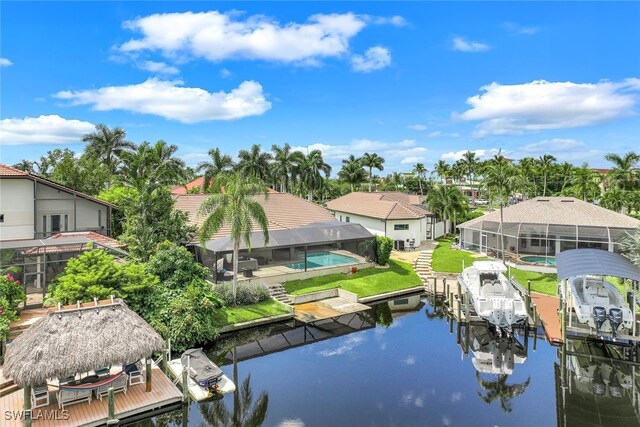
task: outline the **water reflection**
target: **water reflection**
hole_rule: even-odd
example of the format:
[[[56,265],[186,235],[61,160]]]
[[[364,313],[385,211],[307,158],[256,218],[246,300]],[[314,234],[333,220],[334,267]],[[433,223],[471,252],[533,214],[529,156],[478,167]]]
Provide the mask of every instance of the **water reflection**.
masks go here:
[[[558,418],[558,425],[563,426],[579,425],[584,426],[606,426],[611,425],[640,426],[640,383],[638,362],[631,361],[630,349],[623,346],[588,340],[568,340],[567,345],[558,350],[559,363],[555,364],[556,397]]]
[[[210,402],[206,402],[199,405],[199,410],[206,425],[214,427],[257,427],[263,425],[268,409],[268,393],[263,391],[259,396],[254,405],[253,402],[253,393],[250,382],[252,376],[249,373],[241,385],[234,393],[233,408],[229,410],[222,399]]]

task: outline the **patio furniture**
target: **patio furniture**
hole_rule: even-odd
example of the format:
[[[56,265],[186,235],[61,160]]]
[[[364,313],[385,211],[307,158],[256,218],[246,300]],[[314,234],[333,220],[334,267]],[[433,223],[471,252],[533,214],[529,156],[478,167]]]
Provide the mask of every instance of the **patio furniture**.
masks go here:
[[[95,370],[95,375],[97,375],[99,379],[103,379],[109,376],[110,374],[110,368],[108,367],[104,367],[106,368],[102,368]]]
[[[31,405],[32,409],[40,407],[47,406],[50,404],[49,397],[49,391],[46,383],[38,386],[33,387],[31,391]]]
[[[243,276],[249,278],[249,277],[253,277],[253,269],[249,268],[244,268],[242,269],[243,273]]]
[[[233,279],[234,273],[230,271],[228,271],[223,267],[224,263],[224,258],[220,258],[216,263],[216,277],[224,281]]]
[[[238,262],[238,271],[242,271],[245,269],[257,270],[258,268],[258,263],[257,259],[253,258],[249,258],[247,259],[239,259]]]
[[[123,391],[126,394],[128,382],[128,376],[123,373],[122,375],[113,381],[98,387],[95,390],[96,397],[102,400],[102,397],[107,396],[111,387],[113,387],[115,393]]]
[[[90,389],[75,390],[62,388],[58,393],[58,404],[60,409],[64,410],[65,405],[70,405],[82,402],[88,402],[90,405],[92,398],[92,390]]]
[[[140,363],[138,363],[128,366],[124,369],[128,376],[128,385],[129,387],[137,384],[141,384],[145,383],[145,377],[143,374],[143,370]]]

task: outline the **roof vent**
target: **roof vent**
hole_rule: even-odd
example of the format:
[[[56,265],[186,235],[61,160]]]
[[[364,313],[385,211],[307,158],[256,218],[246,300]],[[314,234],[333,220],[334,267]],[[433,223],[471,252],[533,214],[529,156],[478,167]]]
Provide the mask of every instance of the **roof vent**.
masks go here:
[[[572,202],[575,200],[571,199],[562,199],[561,202]]]
[[[542,202],[548,202],[551,200],[549,199],[544,198],[541,198],[537,199],[537,201]]]

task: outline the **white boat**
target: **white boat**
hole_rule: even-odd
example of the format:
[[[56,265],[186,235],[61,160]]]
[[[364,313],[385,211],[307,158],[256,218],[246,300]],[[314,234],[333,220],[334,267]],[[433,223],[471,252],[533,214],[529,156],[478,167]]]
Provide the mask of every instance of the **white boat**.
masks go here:
[[[472,363],[478,372],[499,375],[508,375],[512,374],[516,364],[523,364],[527,359],[526,349],[517,341],[504,336],[500,336],[485,326],[474,325],[470,327],[471,338],[470,347],[473,356]]]
[[[196,401],[202,401],[210,398],[218,394],[222,394],[234,392],[236,388],[235,384],[221,371],[219,367],[209,360],[201,349],[192,349],[186,351],[180,358],[172,360],[168,363],[169,371],[182,387],[184,387],[182,373],[186,366],[188,373],[187,386],[191,397]]]
[[[586,324],[595,329],[597,335],[608,334],[615,338],[620,328],[630,331],[633,323],[633,314],[618,289],[611,283],[601,276],[589,275],[569,277],[568,282],[572,304],[579,322]]]
[[[476,261],[469,267],[464,269],[458,280],[462,287],[470,296],[470,300],[477,315],[500,328],[506,328],[509,332],[512,326],[526,320],[528,316],[523,298],[510,282],[504,274],[508,270],[503,263],[495,261]]]

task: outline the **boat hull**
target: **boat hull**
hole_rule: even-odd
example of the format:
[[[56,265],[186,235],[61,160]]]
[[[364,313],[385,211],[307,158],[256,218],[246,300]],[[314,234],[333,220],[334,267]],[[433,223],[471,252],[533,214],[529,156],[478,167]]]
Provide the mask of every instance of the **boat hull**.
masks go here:
[[[235,384],[225,375],[223,375],[217,384],[218,387],[214,390],[201,387],[188,375],[188,381],[187,388],[192,399],[196,401],[203,401],[211,398],[219,394],[224,394],[234,392],[236,388]],[[183,387],[182,380],[182,376],[183,366],[180,359],[174,359],[168,363],[169,372],[173,378],[177,379],[178,383]]]

